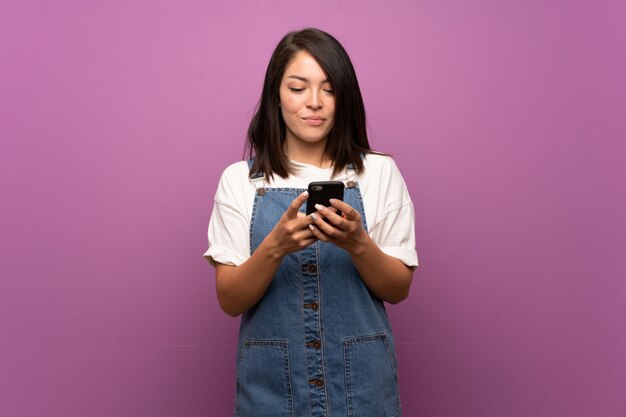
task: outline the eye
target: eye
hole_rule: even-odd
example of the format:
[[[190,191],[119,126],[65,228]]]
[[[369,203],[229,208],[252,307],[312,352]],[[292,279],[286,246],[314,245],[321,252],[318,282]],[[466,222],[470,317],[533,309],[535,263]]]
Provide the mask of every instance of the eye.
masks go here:
[[[329,94],[334,95],[334,90],[332,89],[324,89],[323,91]]]
[[[289,86],[289,90],[296,93],[299,93],[305,90],[303,89],[305,88],[290,87]]]

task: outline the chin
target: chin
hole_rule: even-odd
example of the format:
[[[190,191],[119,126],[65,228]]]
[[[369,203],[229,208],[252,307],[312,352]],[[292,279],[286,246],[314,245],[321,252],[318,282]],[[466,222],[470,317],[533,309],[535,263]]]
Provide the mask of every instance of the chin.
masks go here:
[[[324,141],[326,140],[328,136],[328,132],[324,132],[324,133],[320,135],[320,134],[321,133],[317,132],[314,134],[301,136],[302,140],[307,141],[305,142],[315,143],[319,142]]]
[[[302,138],[302,141],[307,143],[308,144],[316,144],[324,141],[324,138]]]

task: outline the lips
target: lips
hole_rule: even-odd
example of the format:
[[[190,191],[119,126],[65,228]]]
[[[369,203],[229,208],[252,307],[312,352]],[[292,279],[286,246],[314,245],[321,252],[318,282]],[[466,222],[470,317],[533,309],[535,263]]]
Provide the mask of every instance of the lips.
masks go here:
[[[323,124],[326,120],[327,119],[317,116],[312,116],[308,117],[303,117],[302,120],[306,123],[313,126],[318,126]]]

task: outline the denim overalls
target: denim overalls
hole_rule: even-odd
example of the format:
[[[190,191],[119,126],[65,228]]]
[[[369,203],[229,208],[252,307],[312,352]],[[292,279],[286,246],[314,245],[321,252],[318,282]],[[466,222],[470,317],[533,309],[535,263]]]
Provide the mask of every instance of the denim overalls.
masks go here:
[[[397,364],[393,337],[383,303],[369,292],[346,251],[330,243],[319,241],[305,249],[285,256],[277,273],[261,300],[242,315],[237,358],[237,389],[235,415],[239,417],[396,417],[401,415],[397,378]],[[250,231],[251,254],[273,228],[292,201],[304,190],[292,188],[268,188],[259,185],[257,176],[257,192],[255,196]],[[356,181],[347,181],[343,200],[362,214],[363,227],[367,230],[361,194]],[[346,175],[355,173],[349,166]]]

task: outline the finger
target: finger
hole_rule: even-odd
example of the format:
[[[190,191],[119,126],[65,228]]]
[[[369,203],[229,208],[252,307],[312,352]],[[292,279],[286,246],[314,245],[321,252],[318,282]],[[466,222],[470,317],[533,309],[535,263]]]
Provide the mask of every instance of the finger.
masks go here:
[[[307,225],[305,228],[293,234],[293,237],[292,235],[294,241],[300,241],[304,240],[309,239],[314,236],[314,235],[311,229]]]
[[[326,222],[320,212],[317,214],[314,213],[310,215],[314,221],[315,227],[323,233],[329,238],[334,239],[340,236],[342,232],[340,229]],[[329,213],[335,217],[340,218],[335,213]]]
[[[323,232],[322,232],[320,228],[314,225],[309,225],[309,227],[315,237],[319,240],[324,242],[328,242],[330,241],[330,237]]]
[[[360,216],[359,212],[352,207],[348,204],[343,201],[336,199],[330,199],[330,202],[333,207],[339,210],[344,214],[345,214],[348,219],[354,221],[358,220]]]
[[[333,211],[331,209],[318,204],[315,207],[322,216],[326,218],[334,225],[341,229],[343,224],[345,223],[345,219]]]
[[[308,225],[304,229],[297,232],[292,235],[293,239],[300,248],[303,248],[318,240],[317,238],[311,229],[310,229]]]
[[[313,238],[307,239],[301,242],[301,249],[303,249],[313,244],[319,240],[315,237],[311,237]]]
[[[292,230],[294,233],[303,230],[308,230],[308,226],[313,223],[313,219],[309,216],[306,215],[302,216],[298,214],[296,219],[294,220],[289,220],[288,224],[292,225]]]
[[[289,206],[285,212],[285,216],[289,219],[294,219],[298,217],[298,212],[303,203],[307,200],[309,192],[305,191],[299,195],[291,202]]]

